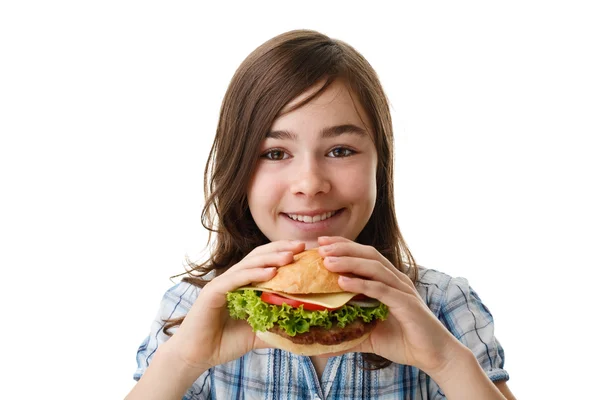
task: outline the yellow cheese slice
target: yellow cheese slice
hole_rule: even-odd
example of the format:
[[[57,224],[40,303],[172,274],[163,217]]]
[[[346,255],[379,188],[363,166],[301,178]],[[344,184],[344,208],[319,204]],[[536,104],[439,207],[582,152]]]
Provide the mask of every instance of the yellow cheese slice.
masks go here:
[[[356,293],[343,292],[337,293],[311,294],[289,294],[280,292],[273,290],[251,286],[246,286],[238,289],[239,290],[246,289],[257,290],[266,292],[275,293],[281,296],[295,300],[306,302],[330,308],[337,308],[342,306],[347,303],[350,299],[356,295]]]

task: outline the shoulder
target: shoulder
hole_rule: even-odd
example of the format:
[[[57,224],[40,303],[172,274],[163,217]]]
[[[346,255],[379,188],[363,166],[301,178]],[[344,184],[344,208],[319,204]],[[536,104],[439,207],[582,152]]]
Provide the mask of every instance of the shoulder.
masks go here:
[[[180,282],[168,289],[164,294],[160,303],[159,308],[150,327],[150,331],[147,336],[138,349],[137,356],[138,368],[135,373],[134,379],[139,379],[148,366],[159,345],[167,341],[170,337],[162,330],[166,325],[167,321],[185,316],[189,311],[198,295],[200,289],[186,282]]]
[[[464,345],[472,351],[489,378],[493,381],[499,381],[508,380],[508,374],[504,369],[504,350],[495,336],[494,321],[492,314],[469,283],[467,279],[462,277],[453,277],[438,271],[420,267],[418,280],[414,283],[418,292],[432,312],[449,331]]]
[[[181,281],[170,288],[163,294],[162,301],[161,300],[158,318],[167,319],[179,317],[185,315],[193,305],[201,289],[189,283]]]
[[[168,299],[172,301],[176,301],[182,303],[187,306],[191,306],[195,301],[201,289],[198,287],[186,282],[181,281],[173,286],[164,294],[163,299]]]
[[[446,292],[453,278],[445,273],[420,266],[418,268],[418,276],[415,285],[418,293],[435,315],[439,315],[442,304],[444,301]]]
[[[453,277],[445,273],[436,270],[423,267],[419,265],[418,270],[418,277],[415,286],[424,286],[422,287],[432,286],[440,290],[445,290],[448,286]]]
[[[478,299],[476,294],[471,288],[467,279],[463,277],[454,277],[440,271],[419,266],[418,277],[415,286],[419,294],[433,312],[439,316],[441,312],[454,302],[463,300],[469,296],[473,296]]]

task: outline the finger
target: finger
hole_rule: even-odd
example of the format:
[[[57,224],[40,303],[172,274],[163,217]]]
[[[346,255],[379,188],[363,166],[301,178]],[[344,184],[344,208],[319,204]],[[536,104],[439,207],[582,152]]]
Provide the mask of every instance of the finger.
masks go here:
[[[295,254],[299,253],[305,249],[305,243],[301,241],[297,240],[282,240],[278,241],[272,242],[259,246],[252,250],[247,256],[251,256],[268,253],[275,252],[291,251]]]
[[[319,246],[319,252],[321,256],[325,257],[329,255],[333,256],[338,255],[351,255],[359,258],[374,259],[379,261],[398,278],[407,285],[412,288],[412,291],[416,291],[412,282],[409,277],[397,268],[385,257],[376,249],[372,246],[364,245],[357,243],[345,238],[332,236],[328,237],[324,236],[318,238]]]
[[[330,271],[342,274],[352,274],[356,276],[362,277],[377,281],[384,282],[397,289],[404,291],[410,291],[410,288],[391,271],[382,265],[379,261],[353,257],[337,257],[329,256],[324,259],[324,266]]]
[[[324,257],[329,256],[350,256],[359,258],[372,259],[380,262],[390,270],[397,270],[388,259],[383,256],[379,251],[372,246],[363,245],[358,243],[347,240],[336,240],[335,242],[325,245],[319,247],[319,254]]]
[[[318,238],[318,242],[319,246],[323,246],[331,244],[338,242],[352,242],[352,241],[346,238],[339,236],[321,236],[319,237]]]
[[[268,268],[257,268],[241,270],[223,279],[223,275],[212,280],[199,294],[205,298],[207,308],[222,308],[226,303],[226,294],[240,288],[248,285],[254,282],[259,282],[271,279],[276,273],[276,267],[270,267]]]
[[[369,297],[374,298],[391,308],[403,308],[408,306],[413,303],[414,299],[418,298],[418,294],[401,291],[394,288],[382,282],[366,280],[358,278],[352,278],[341,276],[338,281],[339,285],[343,290],[354,293],[362,293]]]
[[[408,277],[397,268],[385,257],[376,249],[372,246],[364,245],[342,238],[334,237],[328,237],[327,239],[323,239],[324,243],[331,239],[333,242],[323,246],[319,247],[319,252],[322,257],[333,256],[350,256],[360,258],[376,260],[378,261],[401,280],[412,287],[412,283]]]
[[[270,279],[276,274],[276,268],[288,264],[293,260],[293,256],[292,252],[281,252],[277,253],[268,253],[245,258],[227,271],[213,280],[210,284],[214,283],[214,289],[218,288],[223,293],[242,287],[254,282],[262,282]],[[247,271],[251,271],[251,276],[246,274]]]
[[[274,346],[273,345],[263,341],[258,336],[254,336],[254,343],[253,348],[256,349],[274,348]]]
[[[292,251],[283,251],[279,252],[271,252],[249,255],[244,258],[239,262],[230,268],[223,275],[234,271],[238,271],[244,269],[260,267],[269,267],[267,266],[276,267],[286,265],[292,262],[294,254]]]
[[[258,254],[253,257],[247,257],[213,280],[219,289],[224,293],[231,291],[254,282],[264,282],[274,277],[277,269],[277,268],[270,269],[269,267],[281,267],[290,263],[294,260],[294,255],[290,250],[277,253]],[[253,277],[258,275],[258,278],[246,278],[245,274],[240,273],[244,271],[251,271],[258,270]],[[263,279],[260,270],[268,269],[274,273]]]
[[[246,338],[250,341],[248,344],[249,348],[255,349],[272,348],[273,346],[263,341],[255,335],[247,321],[241,320],[235,320],[228,318],[227,322],[233,329],[227,333],[230,335],[236,337],[242,338]]]

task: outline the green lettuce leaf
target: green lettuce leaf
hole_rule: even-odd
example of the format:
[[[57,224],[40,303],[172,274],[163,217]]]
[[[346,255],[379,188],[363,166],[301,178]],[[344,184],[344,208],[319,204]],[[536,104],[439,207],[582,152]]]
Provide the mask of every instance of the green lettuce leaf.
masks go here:
[[[306,332],[313,326],[329,329],[335,323],[342,328],[359,318],[368,323],[374,319],[385,320],[389,312],[388,307],[380,303],[377,307],[365,308],[349,305],[344,305],[339,309],[332,311],[325,310],[319,311],[304,310],[302,306],[294,308],[286,304],[280,306],[267,304],[260,299],[260,291],[246,289],[227,293],[227,300],[229,312],[232,318],[247,320],[254,331],[265,331],[271,328],[276,324],[290,336]]]

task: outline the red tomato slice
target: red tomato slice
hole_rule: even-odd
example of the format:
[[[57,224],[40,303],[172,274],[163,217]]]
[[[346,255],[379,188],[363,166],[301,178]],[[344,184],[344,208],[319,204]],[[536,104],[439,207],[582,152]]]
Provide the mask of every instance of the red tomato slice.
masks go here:
[[[302,305],[305,310],[317,311],[326,310],[334,310],[337,308],[329,308],[322,306],[310,303],[300,301],[283,297],[275,293],[263,292],[261,296],[261,300],[269,304],[278,305],[287,304],[292,307],[297,308]]]

